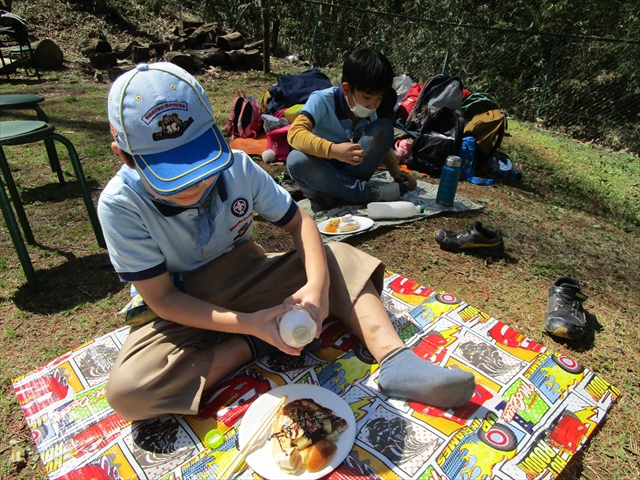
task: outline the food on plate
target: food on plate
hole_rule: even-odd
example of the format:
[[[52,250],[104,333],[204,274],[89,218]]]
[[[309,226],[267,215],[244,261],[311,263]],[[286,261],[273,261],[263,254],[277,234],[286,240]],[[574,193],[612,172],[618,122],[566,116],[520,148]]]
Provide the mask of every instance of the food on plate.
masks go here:
[[[350,213],[340,218],[338,228],[338,232],[346,232],[353,231],[359,228],[360,224],[355,218],[354,219]]]
[[[325,467],[329,460],[337,449],[337,446],[332,442],[326,439],[322,439],[305,451],[309,451],[307,463],[307,470],[312,473],[322,470]]]
[[[325,227],[324,231],[328,233],[335,233],[338,231],[338,227],[340,223],[340,218],[336,218],[331,220],[330,220],[326,226]]]
[[[287,473],[297,475],[307,471],[312,473],[323,469],[330,461],[337,448],[335,444],[341,433],[345,431],[348,425],[345,419],[336,415],[333,411],[320,405],[308,397],[290,402],[281,409],[274,422],[270,439],[272,453],[279,468]]]

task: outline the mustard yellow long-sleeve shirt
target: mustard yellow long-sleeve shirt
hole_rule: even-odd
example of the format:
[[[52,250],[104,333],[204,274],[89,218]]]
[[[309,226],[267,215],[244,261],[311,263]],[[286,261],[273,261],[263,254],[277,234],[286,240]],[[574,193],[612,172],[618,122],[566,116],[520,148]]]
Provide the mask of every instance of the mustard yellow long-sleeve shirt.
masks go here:
[[[288,142],[291,147],[306,154],[321,158],[330,159],[329,151],[331,146],[334,142],[327,140],[316,135],[312,132],[313,128],[313,124],[309,118],[303,114],[299,114],[295,119],[288,133]],[[394,150],[390,149],[386,155],[382,162],[392,176],[401,170],[397,159]],[[348,110],[348,115],[351,120],[354,128],[359,119]]]

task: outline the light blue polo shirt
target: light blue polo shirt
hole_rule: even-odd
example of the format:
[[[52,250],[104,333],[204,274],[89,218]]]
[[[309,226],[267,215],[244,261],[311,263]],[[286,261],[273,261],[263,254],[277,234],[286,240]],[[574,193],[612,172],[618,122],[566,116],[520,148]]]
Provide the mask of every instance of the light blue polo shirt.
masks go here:
[[[313,126],[312,133],[320,137],[335,143],[340,143],[352,141],[357,142],[362,135],[367,125],[378,118],[375,111],[368,117],[364,119],[359,119],[354,129],[352,129],[352,121],[348,116],[345,107],[345,102],[344,95],[340,87],[332,87],[325,89],[313,92],[300,112],[311,120]]]
[[[234,164],[220,174],[212,187],[210,199],[200,212],[197,208],[186,208],[164,202],[160,202],[147,191],[136,170],[124,165],[109,182],[101,194],[98,203],[98,212],[112,264],[122,281],[135,281],[153,278],[167,271],[171,274],[180,273],[187,275],[200,269],[235,246],[249,239],[253,229],[253,211],[278,226],[286,225],[294,216],[298,207],[287,191],[275,183],[268,173],[257,165],[243,152],[234,150]]]

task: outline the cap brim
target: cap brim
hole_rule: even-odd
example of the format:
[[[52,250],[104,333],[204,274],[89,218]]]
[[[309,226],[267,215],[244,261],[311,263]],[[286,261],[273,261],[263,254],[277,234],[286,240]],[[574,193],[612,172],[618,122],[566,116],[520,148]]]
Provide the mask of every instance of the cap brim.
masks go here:
[[[133,155],[141,176],[152,189],[161,196],[168,196],[176,194],[229,168],[233,163],[233,155],[219,129],[214,124],[199,137],[185,145],[161,153],[141,155]]]

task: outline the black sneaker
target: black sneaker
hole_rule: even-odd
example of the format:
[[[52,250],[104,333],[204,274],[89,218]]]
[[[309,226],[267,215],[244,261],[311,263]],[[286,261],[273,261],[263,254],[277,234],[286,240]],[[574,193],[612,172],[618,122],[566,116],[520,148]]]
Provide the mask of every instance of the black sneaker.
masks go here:
[[[495,256],[502,256],[504,253],[504,245],[503,236],[501,230],[490,231],[482,226],[481,222],[477,221],[467,231],[458,231],[444,230],[440,229],[435,232],[435,240],[440,246],[442,250],[454,252],[465,252],[482,255]]]
[[[559,277],[550,287],[547,308],[547,312],[544,319],[544,328],[550,334],[555,336],[573,340],[581,338],[585,332],[586,322],[586,315],[582,303],[588,298],[581,291],[578,281],[569,277]]]

